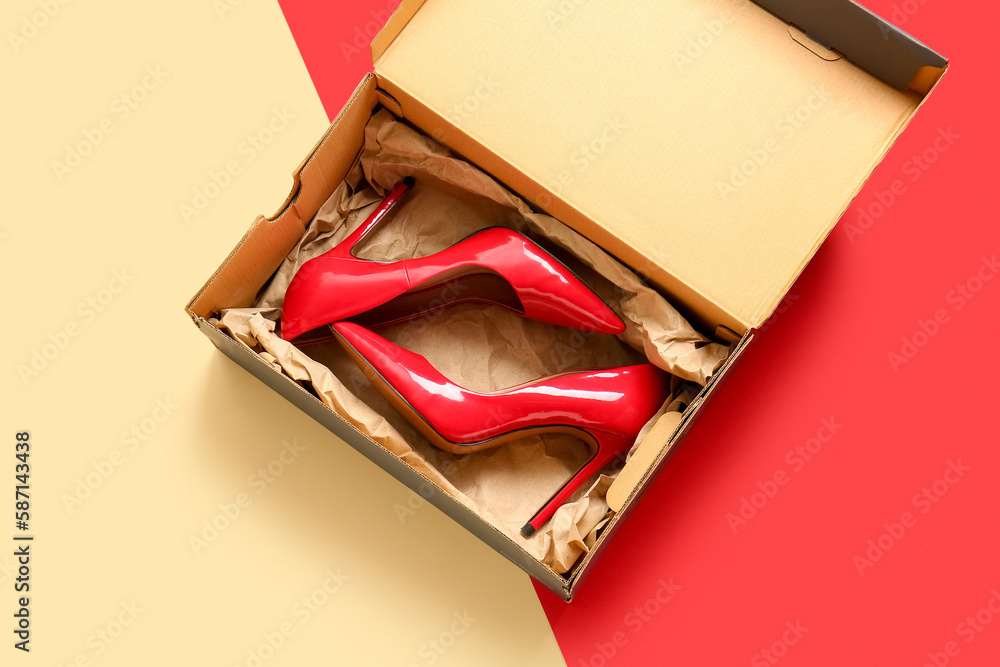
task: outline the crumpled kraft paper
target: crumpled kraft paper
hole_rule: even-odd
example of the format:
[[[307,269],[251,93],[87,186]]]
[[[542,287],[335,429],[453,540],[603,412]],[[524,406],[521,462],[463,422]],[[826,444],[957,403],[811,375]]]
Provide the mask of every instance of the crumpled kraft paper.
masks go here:
[[[354,250],[357,257],[390,261],[427,255],[446,248],[478,230],[495,225],[512,227],[545,245],[621,315],[628,328],[621,337],[562,328],[521,317],[500,307],[463,302],[443,289],[439,298],[457,303],[410,321],[379,329],[378,334],[423,356],[452,381],[476,391],[495,391],[552,374],[577,369],[621,366],[649,361],[672,374],[671,385],[676,394],[684,379],[703,384],[727,356],[729,347],[713,342],[693,329],[674,308],[633,273],[589,241],[551,217],[540,214],[478,169],[381,109],[368,123],[364,150],[345,180],[334,190],[252,308],[226,309],[214,323],[282,372],[312,389],[328,407],[478,514],[556,572],[565,574],[592,547],[609,511],[604,498],[616,470],[608,470],[578,492],[531,538],[522,537],[520,527],[588,458],[585,444],[563,433],[529,436],[493,449],[466,455],[452,455],[431,445],[375,389],[331,337],[296,347],[275,334],[285,289],[301,264],[333,247],[367,217],[386,192],[404,176],[414,176],[416,184],[385,221]]]

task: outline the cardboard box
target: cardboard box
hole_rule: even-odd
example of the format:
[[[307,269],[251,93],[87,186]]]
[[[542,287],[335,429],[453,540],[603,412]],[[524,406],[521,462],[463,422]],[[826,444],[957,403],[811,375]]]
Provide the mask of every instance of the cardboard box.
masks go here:
[[[354,161],[363,144],[363,130],[374,109],[381,106],[448,146],[532,203],[578,231],[648,279],[703,332],[733,346],[729,358],[684,413],[683,420],[623,508],[606,526],[594,547],[566,577],[555,573],[446,493],[431,493],[429,501],[567,601],[704,407],[709,397],[753,339],[753,330],[764,323],[946,69],[947,60],[849,0],[800,3],[792,1],[668,0],[626,6],[576,2],[405,0],[372,44],[373,66],[319,142],[294,173],[294,188],[273,217],[259,216],[239,244],[186,308],[195,323],[223,352],[413,490],[426,480],[392,454],[354,429],[312,395],[207,321],[224,308],[249,306]]]

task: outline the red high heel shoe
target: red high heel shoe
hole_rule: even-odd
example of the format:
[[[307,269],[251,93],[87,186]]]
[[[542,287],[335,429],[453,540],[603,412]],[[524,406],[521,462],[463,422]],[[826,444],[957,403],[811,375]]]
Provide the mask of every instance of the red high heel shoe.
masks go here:
[[[657,412],[670,395],[667,375],[650,364],[558,374],[494,393],[473,392],[448,380],[423,357],[397,346],[356,323],[341,322],[330,325],[340,341],[369,379],[403,415],[437,447],[459,455],[491,448],[532,433],[565,432],[578,436],[590,446],[590,459],[564,484],[521,529],[527,537],[536,531],[581,485],[613,459],[629,451],[643,425]]]
[[[565,266],[521,234],[507,228],[495,227],[482,230],[443,250],[429,256],[393,262],[381,262],[356,258],[352,250],[387,214],[414,182],[409,178],[397,184],[385,199],[367,219],[335,248],[306,262],[294,276],[286,292],[282,311],[281,334],[283,339],[290,340],[313,328],[366,313],[365,323],[399,321],[451,304],[467,301],[484,301],[504,306],[530,318],[583,330],[619,334],[625,330],[622,320]],[[453,298],[413,311],[412,307],[427,290],[458,279],[464,281]],[[395,306],[386,303],[404,295]],[[411,310],[401,316],[400,305]]]

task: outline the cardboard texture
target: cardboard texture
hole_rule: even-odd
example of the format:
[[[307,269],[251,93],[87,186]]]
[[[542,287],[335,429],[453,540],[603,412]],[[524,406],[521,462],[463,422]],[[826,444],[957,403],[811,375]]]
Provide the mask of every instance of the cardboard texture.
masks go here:
[[[530,0],[468,4],[455,0],[436,0],[424,3],[375,61],[380,84],[401,104],[404,117],[440,119],[428,131],[658,283],[712,330],[721,324],[741,334],[766,320],[920,103],[923,95],[894,88],[845,58],[831,61],[820,58],[790,37],[788,23],[751,2],[673,0],[607,9],[583,4],[566,16],[548,17]],[[873,25],[880,49],[887,59],[899,55]],[[944,60],[924,48],[930,63]]]
[[[526,0],[470,5],[453,0],[405,1],[373,43],[375,73],[365,78],[317,146],[295,172],[295,188],[273,218],[259,217],[235,250],[187,306],[192,319],[220,349],[567,601],[705,406],[709,397],[752,339],[752,330],[767,318],[946,67],[943,59],[893,28],[885,45],[871,45],[868,32],[816,34],[816,21],[832,15],[879,30],[887,24],[864,11],[859,15],[841,2],[826,2],[797,18],[801,30],[757,5],[716,0],[670,0],[637,8],[582,5],[554,20]],[[327,223],[371,205],[373,195],[359,187],[356,163],[364,145],[366,124],[380,104],[461,155],[653,282],[690,319],[732,349],[690,379],[706,384],[671,428],[646,426],[656,443],[614,504],[622,509],[607,516],[603,497],[613,480],[602,476],[567,515],[580,532],[576,563],[565,576],[555,571],[567,563],[537,553],[471,508],[470,497],[412,453],[399,449],[393,439],[363,432],[381,413],[348,392],[341,417],[324,401],[323,382],[351,372],[334,374],[273,335],[277,301],[260,292],[272,277],[277,291],[289,280],[281,269],[290,251],[317,237],[305,227],[327,203],[337,210]],[[657,357],[634,331],[625,339],[652,358]],[[319,398],[297,382],[321,377]],[[844,54],[823,52],[830,43]]]
[[[620,512],[628,499],[643,480],[647,472],[654,468],[656,460],[666,455],[666,450],[677,441],[672,437],[680,426],[684,412],[700,388],[687,383],[677,393],[662,415],[658,417],[648,436],[630,452],[625,465],[615,478],[606,495],[607,503],[610,510],[616,513]]]

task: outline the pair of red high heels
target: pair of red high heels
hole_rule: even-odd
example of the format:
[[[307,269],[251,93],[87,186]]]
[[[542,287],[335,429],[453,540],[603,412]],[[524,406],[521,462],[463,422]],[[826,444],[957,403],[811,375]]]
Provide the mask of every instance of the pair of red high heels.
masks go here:
[[[521,529],[530,536],[593,474],[631,448],[640,430],[669,397],[667,376],[651,364],[563,373],[493,393],[473,392],[448,380],[423,357],[395,345],[357,323],[345,320],[359,317],[382,324],[403,321],[445,306],[440,302],[428,304],[419,297],[442,283],[461,279],[466,283],[460,299],[449,302],[479,301],[503,306],[529,318],[588,331],[619,334],[626,328],[620,318],[570,270],[523,235],[506,228],[490,227],[430,256],[393,262],[379,262],[355,257],[352,250],[385,216],[414,183],[408,178],[397,184],[371,215],[335,248],[306,262],[294,276],[284,297],[280,335],[288,341],[314,328],[329,324],[341,344],[369,379],[398,411],[437,447],[460,455],[493,447],[532,433],[565,432],[578,436],[590,446],[590,458]]]

